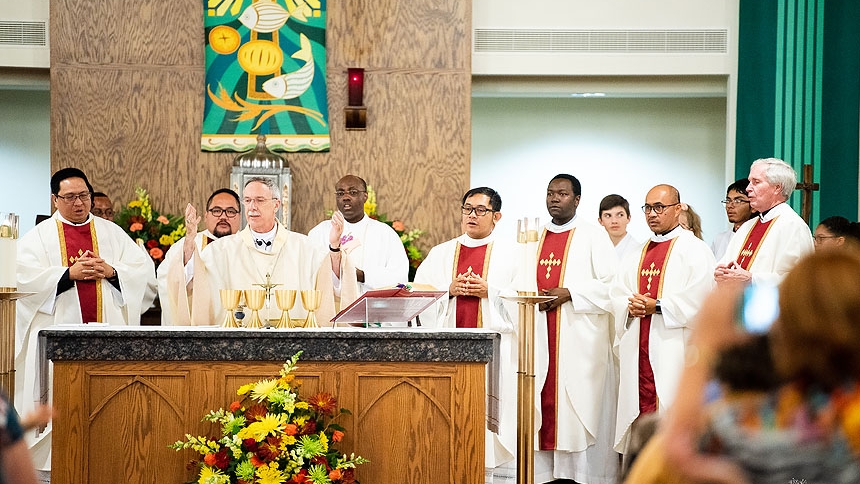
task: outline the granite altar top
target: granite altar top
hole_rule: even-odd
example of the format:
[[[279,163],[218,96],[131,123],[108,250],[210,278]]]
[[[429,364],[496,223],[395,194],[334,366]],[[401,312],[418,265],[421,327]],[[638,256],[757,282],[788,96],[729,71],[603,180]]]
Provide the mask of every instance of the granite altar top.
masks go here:
[[[287,358],[299,350],[303,351],[302,359],[307,361],[478,362],[491,362],[501,337],[496,332],[480,329],[372,328],[268,329],[232,329],[217,327],[166,327],[108,326],[92,325],[57,326],[39,332],[48,359],[55,361],[279,361]]]

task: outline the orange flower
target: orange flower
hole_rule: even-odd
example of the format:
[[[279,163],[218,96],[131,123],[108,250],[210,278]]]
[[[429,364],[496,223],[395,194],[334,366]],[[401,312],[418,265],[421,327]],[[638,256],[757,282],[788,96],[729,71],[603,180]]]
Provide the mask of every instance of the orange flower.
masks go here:
[[[337,400],[331,394],[324,392],[320,392],[313,396],[308,402],[313,408],[322,413],[332,416],[337,408]]]
[[[292,436],[296,434],[298,430],[298,427],[294,424],[287,424],[285,425],[284,434],[285,434],[289,436]]]
[[[332,442],[336,443],[341,441],[344,435],[344,432],[338,430],[334,430],[331,438]]]
[[[163,252],[160,248],[156,247],[149,249],[149,252],[150,256],[154,259],[159,260],[164,256]]]
[[[329,474],[329,479],[333,480],[331,481],[336,481],[341,479],[342,477],[342,471],[339,469],[333,469]]]
[[[239,410],[241,407],[241,403],[238,401],[233,401],[230,406],[230,410],[231,412],[235,412]]]
[[[130,231],[134,232],[139,231],[143,229],[143,225],[140,223],[136,223],[133,223],[129,228]]]
[[[215,465],[216,461],[216,457],[214,453],[209,453],[204,456],[204,461],[207,465],[211,466]]]
[[[392,222],[392,227],[395,231],[399,231],[400,232],[405,231],[406,228],[404,223],[400,220],[396,220]]]
[[[255,454],[256,455],[252,455],[250,459],[250,463],[256,467],[267,466],[266,462],[261,459]]]
[[[156,220],[160,223],[165,225],[169,224],[169,220],[163,215],[160,215]]]

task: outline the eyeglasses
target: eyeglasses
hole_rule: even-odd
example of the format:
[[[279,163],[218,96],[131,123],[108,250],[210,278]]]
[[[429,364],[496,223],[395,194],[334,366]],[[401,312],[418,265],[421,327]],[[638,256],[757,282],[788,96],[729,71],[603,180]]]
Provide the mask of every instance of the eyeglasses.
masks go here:
[[[351,189],[346,191],[342,190],[336,190],[335,194],[337,198],[342,198],[347,194],[352,197],[356,197],[361,193],[366,193],[366,190],[361,190]]]
[[[242,202],[246,205],[256,204],[258,206],[262,205],[270,201],[275,200],[274,198],[269,199],[260,197],[258,198],[244,198]]]
[[[238,210],[231,208],[223,209],[219,207],[216,207],[208,210],[214,217],[221,217],[222,214],[229,218],[234,218],[239,212]],[[246,203],[250,203],[247,200]]]
[[[462,214],[467,216],[474,212],[478,217],[483,216],[489,213],[494,211],[490,209],[482,206],[473,207],[469,206],[462,206],[461,209]]]
[[[101,210],[102,209],[93,208],[91,211],[92,214],[96,216],[103,217],[113,217],[115,212],[111,209]]]
[[[74,204],[77,199],[84,203],[88,202],[92,196],[89,192],[85,192],[85,193],[65,195],[64,196],[60,195],[54,195],[59,199],[61,199],[65,202],[69,204]]]
[[[835,238],[839,238],[841,236],[814,235],[813,237],[814,243],[820,243],[827,239]]]
[[[721,201],[722,204],[728,206],[728,205],[732,205],[749,204],[750,202],[749,200],[740,198],[730,199],[726,199]]]
[[[652,205],[646,204],[641,207],[644,213],[647,214],[652,211],[658,215],[662,214],[666,208],[677,205],[681,202],[667,205],[659,204]]]

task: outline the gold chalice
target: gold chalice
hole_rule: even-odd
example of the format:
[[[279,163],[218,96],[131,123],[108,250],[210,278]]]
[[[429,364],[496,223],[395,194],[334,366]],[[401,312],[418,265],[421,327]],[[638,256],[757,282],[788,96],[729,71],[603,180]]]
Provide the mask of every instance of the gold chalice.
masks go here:
[[[289,312],[294,306],[296,298],[296,290],[280,289],[282,290],[275,290],[276,301],[278,308],[282,310],[282,315],[275,327],[278,328],[289,328],[293,327],[290,317]]]
[[[301,297],[303,305],[307,311],[307,315],[304,326],[306,328],[319,328],[314,311],[320,308],[322,294],[320,290],[301,290]]]
[[[266,291],[262,289],[249,289],[244,291],[245,299],[247,307],[252,311],[250,317],[244,326],[250,328],[262,328],[262,323],[259,314],[259,310],[263,308],[265,301]]]
[[[239,326],[234,314],[240,303],[241,291],[233,289],[220,289],[220,297],[221,305],[226,309],[227,313],[226,317],[221,327],[232,328],[238,328]]]

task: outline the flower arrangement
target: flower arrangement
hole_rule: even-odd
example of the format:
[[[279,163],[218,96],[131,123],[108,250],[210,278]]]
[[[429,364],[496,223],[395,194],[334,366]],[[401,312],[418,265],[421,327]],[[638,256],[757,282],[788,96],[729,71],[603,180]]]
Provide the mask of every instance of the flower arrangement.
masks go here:
[[[186,234],[186,229],[182,216],[167,215],[159,213],[153,209],[147,191],[137,186],[135,190],[137,198],[129,202],[115,217],[115,221],[133,239],[146,250],[157,266],[164,259],[164,255],[168,249]]]
[[[425,232],[419,229],[414,229],[408,230],[403,221],[398,219],[392,220],[388,219],[386,215],[378,212],[377,207],[376,194],[372,187],[368,184],[367,188],[368,198],[364,205],[364,211],[370,217],[391,226],[397,233],[406,251],[409,262],[409,281],[413,280],[417,269],[424,257],[423,252],[415,245],[415,241]]]
[[[197,464],[200,468],[198,484],[356,484],[354,473],[356,466],[369,461],[359,456],[341,454],[331,445],[341,441],[344,435],[344,428],[332,422],[340,415],[351,413],[345,409],[337,410],[337,400],[330,394],[321,392],[306,400],[300,398],[296,391],[300,385],[292,373],[297,367],[300,351],[284,364],[278,379],[267,379],[241,386],[236,393],[245,397],[232,403],[228,410],[220,409],[204,416],[203,420],[220,424],[222,436],[218,440],[186,434],[186,441],[178,441],[169,447],[178,450],[191,448],[203,457]]]

